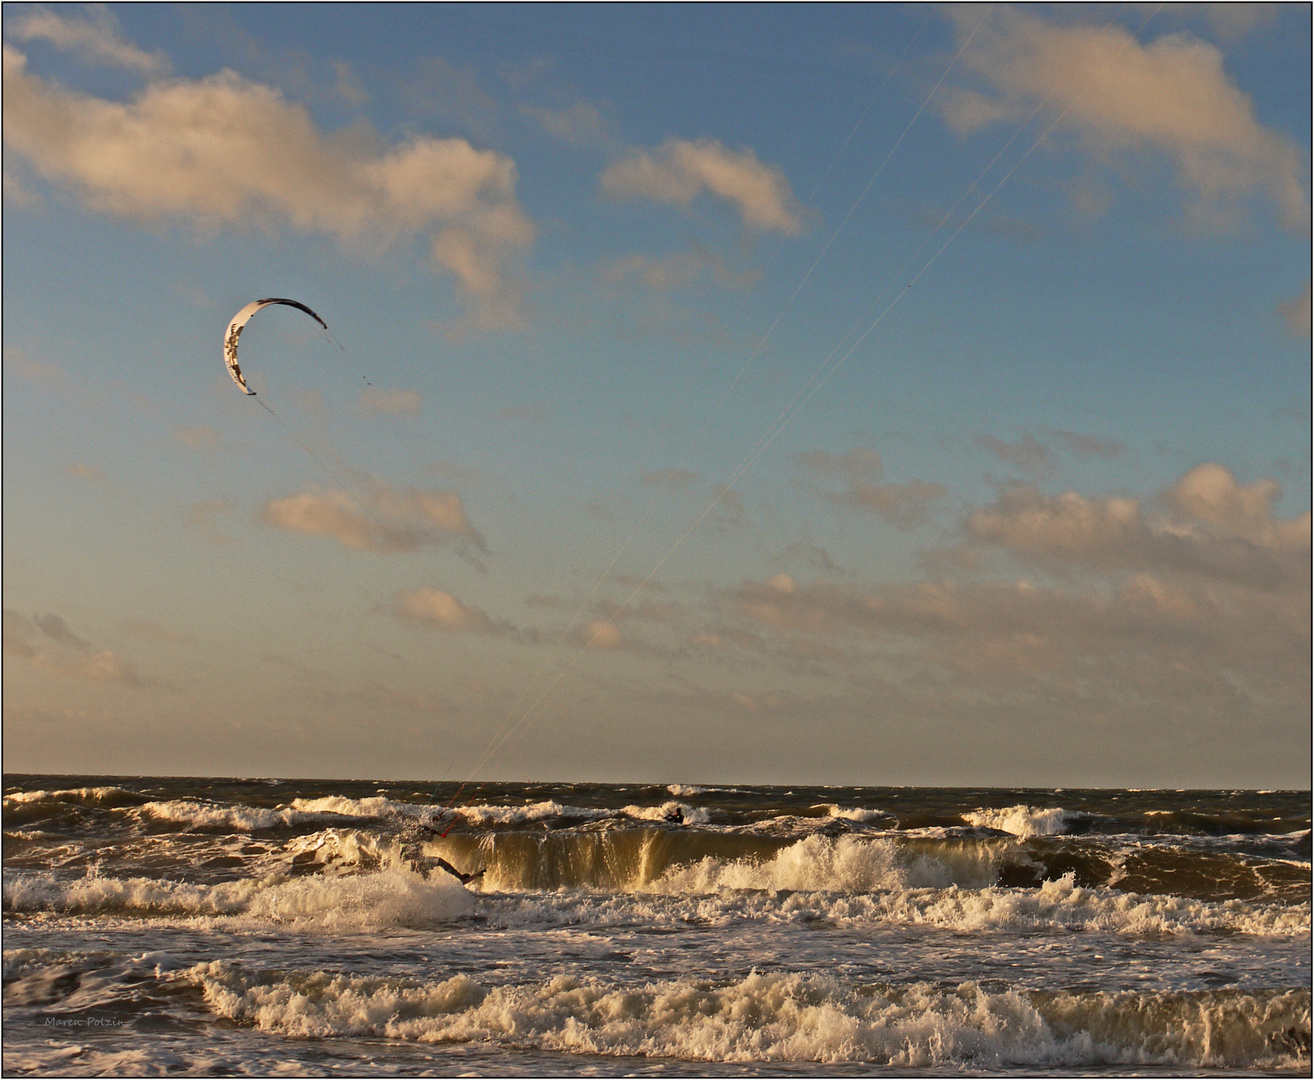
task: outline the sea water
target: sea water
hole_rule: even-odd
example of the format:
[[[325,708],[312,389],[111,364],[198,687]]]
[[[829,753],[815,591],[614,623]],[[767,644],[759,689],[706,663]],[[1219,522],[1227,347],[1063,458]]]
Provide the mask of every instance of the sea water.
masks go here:
[[[574,784],[423,785],[397,783],[7,775],[3,796],[4,1070],[7,1075],[197,1073],[580,1075],[868,1075],[872,1072],[1308,1073],[1311,1067],[1310,800],[1309,792],[638,786]],[[437,860],[464,874],[484,873],[465,885]]]

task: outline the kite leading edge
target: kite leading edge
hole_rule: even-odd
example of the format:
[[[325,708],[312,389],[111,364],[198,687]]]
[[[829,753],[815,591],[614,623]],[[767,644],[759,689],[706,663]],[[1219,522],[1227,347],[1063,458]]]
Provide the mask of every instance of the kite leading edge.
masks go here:
[[[283,298],[265,298],[250,303],[237,312],[227,327],[224,340],[224,359],[229,372],[234,381],[241,390],[248,395],[255,396],[256,392],[248,387],[237,361],[238,342],[243,329],[252,316],[265,307],[272,305],[287,305],[298,309],[310,316],[326,330],[328,329],[325,321],[309,307],[297,301]]]

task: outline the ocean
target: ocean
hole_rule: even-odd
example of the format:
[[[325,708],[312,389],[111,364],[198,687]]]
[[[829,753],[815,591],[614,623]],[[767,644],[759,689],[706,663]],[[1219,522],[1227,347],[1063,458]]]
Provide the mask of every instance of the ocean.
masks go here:
[[[9,775],[3,791],[3,1069],[6,1075],[219,1074],[661,1075],[1086,1074],[1131,1075],[1308,1074],[1311,1067],[1311,804],[1309,792],[1066,790],[555,784],[440,785],[396,782]]]

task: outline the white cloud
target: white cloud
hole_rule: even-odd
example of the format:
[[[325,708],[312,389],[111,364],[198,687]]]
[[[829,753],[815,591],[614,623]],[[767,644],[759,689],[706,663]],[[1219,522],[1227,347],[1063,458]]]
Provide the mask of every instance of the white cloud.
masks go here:
[[[462,327],[483,330],[521,328],[526,317],[516,260],[534,242],[535,228],[515,197],[516,168],[512,158],[456,138],[415,137],[391,146],[360,126],[334,133],[320,132],[304,107],[286,100],[279,91],[227,71],[202,79],[155,82],[126,104],[69,91],[28,72],[26,56],[6,44],[4,48],[4,139],[8,150],[46,178],[72,188],[89,207],[107,214],[148,222],[183,221],[202,227],[279,227],[331,236],[352,248],[377,250],[414,237],[426,238],[433,264],[454,276],[468,309]]]
[[[110,9],[101,4],[86,8],[87,18],[66,17],[39,6],[7,21],[6,30],[9,37],[22,41],[42,40],[58,48],[74,51],[90,61],[125,68],[147,76],[161,75],[169,69],[169,62],[162,53],[147,53],[123,39]]]
[[[1070,105],[1061,127],[1076,134],[1087,151],[1100,159],[1149,151],[1164,155],[1173,165],[1179,185],[1192,196],[1188,212],[1196,222],[1210,227],[1231,226],[1253,194],[1266,195],[1276,207],[1283,226],[1297,232],[1309,228],[1306,154],[1282,134],[1264,127],[1257,119],[1250,99],[1224,71],[1223,55],[1215,46],[1186,34],[1169,34],[1142,45],[1124,27],[1053,23],[1022,9],[1002,8],[991,14],[961,61],[979,77],[979,87],[947,93],[941,98],[947,119],[958,131],[969,132],[997,122],[1021,120],[1052,93],[1056,111]],[[978,20],[959,11],[960,32]]]
[[[285,531],[328,537],[351,549],[387,554],[412,552],[422,547],[463,540],[486,552],[484,539],[467,518],[461,498],[455,492],[394,489],[376,484],[364,505],[345,490],[313,490],[267,503],[263,516],[268,523]]]
[[[1264,479],[1243,487],[1226,467],[1208,462],[1191,470],[1156,500],[1172,512],[1168,515],[1149,513],[1138,499],[1122,496],[1094,498],[1074,492],[1049,497],[1032,485],[1012,485],[1004,489],[996,503],[970,513],[965,524],[970,536],[1054,571],[1081,567],[1106,571],[1127,570],[1190,575],[1263,590],[1304,587],[1309,578],[1310,513],[1285,520],[1274,517],[1271,506],[1280,491],[1275,481]]]
[[[1010,723],[1051,723],[1053,718],[1115,716],[1126,725],[1214,724],[1307,722],[1309,705],[1310,589],[1310,515],[1281,518],[1274,511],[1280,493],[1270,479],[1241,484],[1227,468],[1209,462],[1188,472],[1153,499],[1073,493],[1050,496],[1027,484],[1007,487],[995,503],[969,514],[965,523],[976,562],[960,561],[921,581],[846,584],[780,575],[710,592],[683,640],[711,661],[761,664],[764,672],[814,672],[848,680],[856,707],[931,718],[953,710],[972,717],[983,701],[1006,702]]]
[[[635,149],[605,170],[600,182],[605,193],[615,199],[642,198],[687,207],[701,194],[709,194],[737,207],[744,224],[750,228],[777,231],[789,235],[797,235],[800,208],[781,169],[761,163],[751,150],[732,151],[713,139],[690,141],[670,138],[654,151]]]
[[[505,632],[506,627],[495,623],[483,612],[475,608],[465,606],[450,593],[431,587],[423,587],[415,590],[399,592],[395,598],[394,611],[402,620],[448,631],[464,631],[488,634]]]

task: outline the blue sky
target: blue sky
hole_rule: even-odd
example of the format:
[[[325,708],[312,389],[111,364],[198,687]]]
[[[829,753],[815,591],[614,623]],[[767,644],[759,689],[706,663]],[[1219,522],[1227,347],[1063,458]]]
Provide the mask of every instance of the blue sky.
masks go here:
[[[11,771],[751,782],[1303,786],[1309,779],[1310,311],[1310,13],[1303,5],[1026,6],[7,6],[4,11],[4,751]],[[341,349],[292,308],[266,308],[243,333],[241,365],[259,398],[243,397],[222,366],[222,333],[234,311],[259,296],[292,296],[320,312]]]

